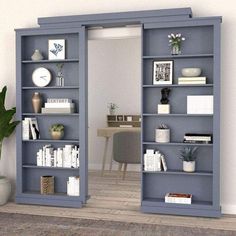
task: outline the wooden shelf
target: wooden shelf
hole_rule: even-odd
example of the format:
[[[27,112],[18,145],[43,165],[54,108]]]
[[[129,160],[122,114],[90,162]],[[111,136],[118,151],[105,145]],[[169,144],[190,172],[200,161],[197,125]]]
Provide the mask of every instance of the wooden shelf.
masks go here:
[[[79,62],[79,59],[65,59],[63,60],[41,60],[37,61],[27,60],[23,60],[22,63],[25,64],[35,64],[50,63],[66,63],[75,62]]]
[[[77,170],[78,172],[79,168],[73,168],[59,167],[51,167],[43,166],[29,165],[22,165],[23,168],[27,168],[38,169],[43,169],[58,170],[74,170],[76,171]]]
[[[191,87],[189,88],[196,87],[211,87],[215,86],[212,84],[183,84],[185,85],[181,84],[164,84],[162,85],[144,85],[141,87],[146,88],[157,88],[172,87],[180,88],[183,87]]]
[[[213,176],[213,172],[205,171],[190,172],[186,172],[178,170],[169,170],[165,171],[143,171],[143,173],[148,174],[152,174],[169,175],[187,175],[198,176],[196,175],[201,176]]]
[[[163,117],[167,116],[174,117],[213,117],[213,114],[160,114],[148,113],[144,113],[143,116],[150,117]]]
[[[158,55],[144,56],[141,58],[146,59],[168,59],[166,58],[170,59],[174,59],[189,58],[194,58],[209,57],[214,57],[214,54],[185,54],[187,55],[182,54],[180,55]]]
[[[40,87],[30,86],[28,87],[22,87],[23,90],[52,90],[57,89],[55,90],[60,89],[79,89],[79,86],[56,86]]]
[[[39,142],[40,144],[40,142],[45,143],[79,143],[79,140],[60,140],[44,139],[39,139],[35,140],[31,139],[29,140],[22,140],[22,142],[30,142],[35,143]]]
[[[213,146],[212,142],[211,144],[207,144],[191,143],[175,142],[165,143],[149,142],[145,142],[147,141],[143,142],[143,145],[150,145],[165,146],[211,146],[209,147]]]

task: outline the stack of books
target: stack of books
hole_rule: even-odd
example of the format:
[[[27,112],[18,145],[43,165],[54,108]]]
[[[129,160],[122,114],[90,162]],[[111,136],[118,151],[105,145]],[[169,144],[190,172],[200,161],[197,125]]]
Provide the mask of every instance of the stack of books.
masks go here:
[[[165,202],[168,203],[187,204],[191,204],[192,202],[192,194],[178,193],[167,193],[165,196]]]
[[[42,113],[74,113],[75,111],[75,105],[72,101],[71,99],[65,98],[50,98],[49,100],[48,98],[44,108],[42,108]]]
[[[45,145],[44,147],[37,152],[37,166],[57,167],[72,168],[79,168],[79,147],[72,145],[67,145],[66,144],[64,148],[59,148],[55,149],[50,145]]]
[[[182,142],[187,143],[200,143],[205,144],[212,143],[212,135],[210,134],[202,134],[190,133],[186,133],[184,137],[184,141]]]
[[[32,139],[37,140],[35,139],[40,139],[40,134],[38,125],[37,120],[37,119],[32,117],[28,118],[27,117],[22,120],[22,139],[24,140],[28,140]]]
[[[182,85],[187,84],[206,84],[206,77],[179,77],[178,80],[178,84],[184,84]]]
[[[68,178],[67,185],[67,195],[72,196],[79,196],[80,194],[80,180],[79,176],[71,176]]]
[[[163,154],[158,151],[154,151],[153,149],[147,149],[145,154],[144,155],[144,171],[167,171],[167,166],[165,158]]]

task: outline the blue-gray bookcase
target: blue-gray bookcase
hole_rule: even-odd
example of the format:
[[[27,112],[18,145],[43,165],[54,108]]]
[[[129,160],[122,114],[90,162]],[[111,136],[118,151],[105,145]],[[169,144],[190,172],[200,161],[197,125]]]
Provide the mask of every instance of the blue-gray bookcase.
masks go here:
[[[87,100],[86,90],[87,86],[86,71],[86,60],[85,53],[87,41],[84,27],[79,28],[61,29],[39,29],[41,28],[16,30],[16,69],[17,91],[17,119],[22,120],[26,117],[36,117],[39,125],[40,135],[40,139],[36,140],[22,140],[22,127],[19,126],[17,130],[17,182],[16,203],[39,204],[72,207],[81,207],[86,201],[88,193],[87,186],[87,146],[86,142],[87,132]],[[36,152],[46,144],[51,144],[54,148],[63,147],[67,144],[73,144],[79,146],[80,150],[80,168],[73,168],[42,167],[36,166]],[[33,113],[31,99],[34,92],[40,92],[45,103],[47,98],[71,98],[75,104],[76,112],[71,114],[45,114],[41,113],[37,114]],[[60,61],[48,60],[48,39],[65,39],[66,43],[66,55],[65,59]],[[40,67],[44,67],[50,70],[53,79],[47,87],[35,87],[32,81],[33,70]],[[55,194],[51,195],[40,195],[40,176],[49,175],[55,176]],[[67,180],[69,176],[80,176],[80,196],[67,196]],[[62,123],[65,127],[65,134],[63,140],[51,140],[49,132],[49,126],[55,123]],[[64,63],[63,73],[65,80],[65,87],[56,87],[57,63]],[[39,49],[45,58],[40,61],[32,61],[31,56],[35,49]]]
[[[220,151],[220,37],[220,28],[221,18],[209,18],[191,19],[162,23],[164,22],[144,24],[143,29],[142,36],[142,66],[143,70],[142,89],[142,154],[148,149],[153,149],[161,151],[166,157],[167,164],[168,168],[167,172],[150,172],[142,171],[142,197],[141,210],[144,212],[216,217],[220,216],[221,212],[220,208],[219,191]],[[187,95],[214,95],[214,115],[193,115],[187,114]],[[153,63],[154,60],[173,60],[174,64],[174,69],[173,84],[169,85],[153,85],[152,79]],[[199,146],[196,172],[192,173],[187,173],[182,171],[182,162],[178,157],[180,148],[187,146]],[[200,67],[202,70],[202,75],[207,77],[207,84],[197,85],[178,85],[178,77],[181,77],[181,69],[185,67]],[[191,144],[183,143],[183,138],[185,133],[213,133],[213,144]],[[171,33],[180,33],[187,39],[182,44],[182,55],[171,55],[167,37]],[[185,193],[189,193],[193,195],[193,201],[191,205],[181,204],[165,203],[165,194],[170,192]],[[171,88],[171,96],[170,100],[171,114],[157,114],[157,106],[161,97],[161,89],[165,87]],[[170,143],[155,143],[155,130],[161,122],[167,124],[171,131],[171,139]]]

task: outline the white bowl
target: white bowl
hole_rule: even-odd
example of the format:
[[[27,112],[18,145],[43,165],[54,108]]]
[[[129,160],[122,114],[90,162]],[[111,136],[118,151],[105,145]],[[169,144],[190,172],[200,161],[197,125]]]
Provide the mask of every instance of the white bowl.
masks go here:
[[[186,77],[193,77],[200,76],[201,72],[201,68],[183,68],[182,71],[182,75]]]

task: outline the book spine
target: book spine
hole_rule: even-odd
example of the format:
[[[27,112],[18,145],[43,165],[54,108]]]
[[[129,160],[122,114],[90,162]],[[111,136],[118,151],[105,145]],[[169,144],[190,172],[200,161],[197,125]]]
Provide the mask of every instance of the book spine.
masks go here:
[[[167,171],[167,166],[166,161],[164,155],[161,155],[161,161],[163,168],[164,171]]]
[[[74,103],[45,103],[45,108],[74,108]]]
[[[47,103],[72,103],[72,99],[64,98],[48,98],[47,101]]]

